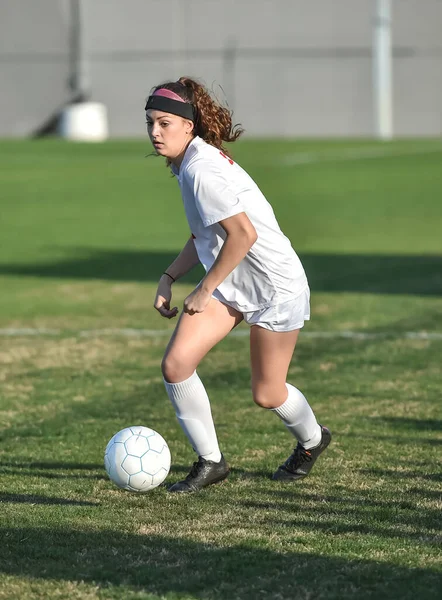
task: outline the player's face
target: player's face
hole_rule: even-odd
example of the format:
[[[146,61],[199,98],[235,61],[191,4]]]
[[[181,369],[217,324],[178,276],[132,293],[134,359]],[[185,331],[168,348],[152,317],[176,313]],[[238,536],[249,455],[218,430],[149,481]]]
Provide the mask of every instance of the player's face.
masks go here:
[[[182,156],[189,142],[192,138],[193,124],[192,122],[179,116],[155,110],[149,109],[146,113],[147,130],[148,134],[157,154],[165,157],[171,160],[172,162]]]

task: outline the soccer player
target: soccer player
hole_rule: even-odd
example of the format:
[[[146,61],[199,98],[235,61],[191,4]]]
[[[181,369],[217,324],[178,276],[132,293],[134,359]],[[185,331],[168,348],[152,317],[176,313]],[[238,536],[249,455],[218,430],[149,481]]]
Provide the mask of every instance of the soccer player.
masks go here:
[[[223,143],[235,141],[243,132],[240,126],[232,126],[231,111],[220,105],[200,83],[182,76],[178,81],[165,83],[154,88],[145,105],[148,134],[157,154],[165,157],[178,182],[191,235],[179,255],[168,267],[160,279],[154,305],[163,317],[171,319],[179,313],[177,307],[171,307],[172,284],[200,262],[207,273],[184,302],[183,309],[162,361],[164,383],[180,424],[198,457],[186,478],[170,486],[169,492],[193,492],[228,477],[229,467],[219,447],[207,392],[196,371],[200,362],[209,351],[243,320],[250,325],[251,383],[253,398],[256,404],[277,414],[297,441],[296,447],[285,463],[277,468],[273,475],[274,480],[295,481],[308,475],[316,460],[332,440],[330,431],[318,423],[310,406],[301,391],[286,381],[288,370],[300,330],[310,315],[308,282],[303,267],[288,238],[282,233],[271,206],[250,176],[231,159]]]

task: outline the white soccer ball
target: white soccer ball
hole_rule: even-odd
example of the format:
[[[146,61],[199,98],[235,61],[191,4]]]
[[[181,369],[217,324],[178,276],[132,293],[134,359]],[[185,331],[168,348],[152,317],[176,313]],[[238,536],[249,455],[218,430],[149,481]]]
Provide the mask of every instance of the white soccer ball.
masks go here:
[[[165,479],[169,472],[171,463],[171,456],[169,448],[163,437],[157,432],[147,427],[141,426],[132,426],[124,429],[115,434],[108,443],[105,452],[104,461],[105,469],[110,479],[120,488],[134,492],[146,492],[160,485]]]

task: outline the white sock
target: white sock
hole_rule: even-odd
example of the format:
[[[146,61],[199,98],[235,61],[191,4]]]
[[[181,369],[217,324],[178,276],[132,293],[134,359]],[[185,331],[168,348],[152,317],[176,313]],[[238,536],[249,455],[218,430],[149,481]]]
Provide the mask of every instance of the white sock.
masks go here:
[[[304,395],[296,388],[290,384],[286,383],[288,391],[288,396],[286,400],[280,407],[272,409],[281,419],[289,430],[306,449],[312,448],[318,445],[321,441],[322,434],[321,428],[317,422],[314,414]]]
[[[218,444],[217,437],[212,416],[209,398],[203,384],[195,371],[187,380],[177,383],[170,383],[164,380],[165,387],[176,413],[177,418],[183,430],[196,453],[200,456],[207,460],[218,462],[221,460],[221,453]]]

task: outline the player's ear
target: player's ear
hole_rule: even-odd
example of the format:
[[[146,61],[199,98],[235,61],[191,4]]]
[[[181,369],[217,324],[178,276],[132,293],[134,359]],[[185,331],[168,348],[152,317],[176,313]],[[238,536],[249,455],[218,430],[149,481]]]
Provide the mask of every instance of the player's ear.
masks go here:
[[[185,122],[185,124],[186,134],[192,135],[194,128],[194,123],[191,121],[186,119]]]

